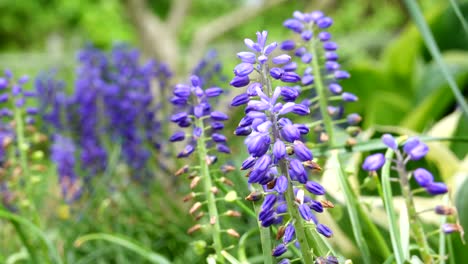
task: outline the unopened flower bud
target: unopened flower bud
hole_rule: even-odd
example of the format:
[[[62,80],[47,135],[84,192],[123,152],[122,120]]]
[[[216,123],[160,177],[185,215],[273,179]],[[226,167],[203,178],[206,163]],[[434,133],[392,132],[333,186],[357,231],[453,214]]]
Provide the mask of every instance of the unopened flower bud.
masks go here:
[[[187,202],[191,200],[196,196],[194,192],[192,192],[190,193],[183,198],[183,202]]]
[[[237,211],[231,210],[229,210],[225,212],[225,215],[231,217],[240,217],[241,215],[241,213]]]
[[[175,176],[179,176],[183,174],[188,172],[189,168],[189,166],[187,165],[185,165],[179,169],[175,172]]]
[[[262,200],[263,194],[257,191],[254,191],[250,193],[245,199],[245,200],[250,201],[259,201],[261,198]]]
[[[187,230],[187,233],[190,235],[195,232],[201,229],[203,227],[199,224],[197,224],[193,226]]]
[[[454,207],[451,207],[443,205],[439,205],[435,207],[435,213],[441,215],[452,215],[456,213],[456,211]]]
[[[193,178],[190,184],[190,189],[194,189],[198,184],[200,181],[201,177],[197,176]]]
[[[197,210],[201,208],[202,204],[199,202],[197,202],[190,208],[189,213],[191,214],[195,213]]]
[[[285,232],[286,227],[284,226],[280,226],[278,229],[276,236],[276,240],[280,240],[283,236]]]
[[[230,229],[226,230],[227,234],[233,237],[238,238],[240,237],[239,233],[233,229]]]
[[[321,200],[320,202],[324,208],[334,208],[335,206],[331,201],[327,200]]]

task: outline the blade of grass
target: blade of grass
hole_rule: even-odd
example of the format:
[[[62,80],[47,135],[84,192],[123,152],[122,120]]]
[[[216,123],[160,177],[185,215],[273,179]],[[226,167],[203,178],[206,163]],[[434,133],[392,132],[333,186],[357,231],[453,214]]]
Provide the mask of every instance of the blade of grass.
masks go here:
[[[460,21],[466,34],[468,35],[468,24],[464,18],[462,13],[460,9],[456,0],[450,0],[451,5],[454,10],[455,13],[457,17]]]
[[[129,239],[113,235],[101,233],[96,233],[94,234],[90,234],[79,237],[74,243],[76,247],[80,246],[84,243],[88,241],[95,240],[104,240],[121,246],[136,253],[142,257],[148,260],[153,263],[164,264],[170,264],[170,261],[163,256],[159,254],[146,249],[139,245],[134,242],[130,241]]]
[[[62,261],[57,252],[53,244],[48,239],[44,233],[37,227],[33,223],[28,220],[4,210],[0,209],[0,218],[2,218],[10,220],[16,229],[19,233],[20,238],[29,252],[30,256],[33,261],[37,261],[36,255],[35,250],[29,243],[25,234],[21,226],[21,225],[27,227],[34,234],[38,236],[44,243],[47,247],[50,258],[55,261],[52,263],[62,264]],[[33,259],[36,258],[36,260]],[[39,263],[35,262],[33,263]]]
[[[423,16],[418,4],[416,0],[405,0],[406,5],[409,11],[425,42],[428,49],[432,56],[435,60],[439,67],[442,73],[445,77],[460,107],[464,113],[466,118],[468,119],[468,105],[465,100],[458,87],[458,86],[453,77],[450,73],[442,58],[440,51],[428,26]]]
[[[386,161],[382,169],[382,185],[383,197],[382,197],[385,209],[387,214],[389,225],[389,230],[396,263],[399,264],[403,264],[405,261],[400,236],[397,223],[397,219],[394,208],[393,204],[392,187],[391,189],[390,173],[391,165],[394,154],[394,150],[388,149],[385,155]]]

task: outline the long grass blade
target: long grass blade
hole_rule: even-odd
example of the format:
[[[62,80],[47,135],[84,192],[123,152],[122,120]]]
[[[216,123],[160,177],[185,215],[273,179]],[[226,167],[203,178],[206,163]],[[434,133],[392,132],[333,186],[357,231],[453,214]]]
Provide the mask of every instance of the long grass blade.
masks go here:
[[[462,25],[464,30],[468,37],[468,24],[463,15],[456,0],[450,0],[451,5],[454,10],[455,13],[457,17]]]
[[[129,239],[113,235],[101,233],[96,233],[94,234],[90,234],[79,237],[74,243],[76,247],[80,246],[84,243],[93,240],[104,240],[121,246],[136,253],[142,257],[153,263],[162,264],[170,264],[170,261],[163,256],[159,254],[146,249],[139,245],[134,242],[130,241]]]
[[[468,119],[468,105],[458,87],[458,86],[453,77],[450,73],[442,58],[442,56],[433,36],[423,16],[417,1],[413,0],[405,0],[406,5],[411,15],[423,38],[430,53],[435,60],[439,67],[442,73],[445,77],[460,107],[464,113],[466,118]]]

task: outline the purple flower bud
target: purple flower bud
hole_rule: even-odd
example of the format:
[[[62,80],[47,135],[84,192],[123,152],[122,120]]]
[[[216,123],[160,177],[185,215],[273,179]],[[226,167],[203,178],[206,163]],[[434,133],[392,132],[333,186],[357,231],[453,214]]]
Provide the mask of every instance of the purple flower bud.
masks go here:
[[[336,79],[346,79],[350,78],[350,74],[348,72],[339,70],[337,71],[335,71],[334,75]]]
[[[433,182],[426,186],[425,188],[428,193],[434,195],[444,194],[448,192],[448,188],[447,187],[444,183],[440,182]]]
[[[6,92],[5,94],[1,94],[0,97],[0,103],[4,103],[8,101],[9,96]]]
[[[278,257],[284,254],[287,250],[286,246],[284,244],[280,244],[275,248],[274,248],[272,252],[272,256],[277,257]]]
[[[446,223],[441,226],[442,231],[446,234],[450,234],[456,232],[461,232],[463,231],[463,227],[458,224],[448,223]]]
[[[328,86],[329,90],[334,94],[340,94],[342,92],[342,88],[339,84],[335,83],[330,83]]]
[[[338,70],[340,68],[340,64],[334,61],[326,61],[325,64],[325,69],[330,72],[332,72]]]
[[[13,86],[12,84],[11,92],[13,96],[17,96],[17,95],[21,94],[22,90],[22,87],[16,84],[14,84]]]
[[[358,97],[355,95],[351,93],[345,92],[342,95],[342,99],[347,102],[354,102],[358,100]]]
[[[316,21],[324,17],[324,13],[321,11],[314,11],[310,13],[310,14],[312,21]]]
[[[220,121],[228,120],[228,116],[227,115],[223,113],[218,111],[214,111],[213,113],[212,111],[210,115],[213,120]]]
[[[362,119],[361,116],[355,113],[351,114],[350,113],[347,117],[347,120],[348,124],[353,125],[355,125],[361,122]]]
[[[428,187],[434,180],[433,176],[430,172],[423,168],[417,168],[413,173],[414,178],[418,184],[422,187]]]
[[[183,106],[187,104],[187,98],[184,98],[175,96],[170,99],[170,102],[175,105]]]
[[[231,80],[230,84],[231,86],[239,88],[239,87],[243,87],[249,84],[250,80],[248,76],[236,76]]]
[[[234,69],[234,74],[237,76],[243,77],[249,75],[254,69],[253,65],[249,63],[239,63]]]
[[[385,161],[385,156],[381,153],[376,153],[378,154],[374,154],[367,157],[366,158],[362,166],[363,169],[367,171],[375,171],[379,169],[384,165]]]
[[[294,124],[295,127],[299,130],[300,134],[305,134],[309,133],[309,129],[306,125],[302,124]]]
[[[270,142],[270,138],[269,135],[261,134],[260,134],[250,137],[249,137],[245,140],[245,144],[247,145],[248,150],[251,155],[255,157],[259,157],[263,155],[268,151]]]
[[[405,141],[403,148],[404,152],[408,154],[411,150],[413,148],[420,144],[420,140],[416,137],[411,137]]]
[[[3,108],[1,109],[0,110],[0,117],[11,117],[13,114],[11,110],[7,108]]]
[[[18,79],[18,84],[20,84],[20,85],[24,84],[29,81],[29,77],[26,75],[23,76]]]
[[[8,80],[5,78],[0,77],[0,90],[2,90],[8,87]]]
[[[294,72],[284,72],[281,77],[282,82],[295,83],[301,80],[301,77],[297,74]]]
[[[275,79],[280,79],[285,71],[284,70],[280,68],[275,67],[270,69],[270,75]]]
[[[195,138],[199,138],[202,134],[203,130],[199,127],[195,127],[193,131],[193,135]]]
[[[263,64],[268,61],[268,57],[267,56],[262,54],[262,56],[261,54],[258,58],[259,63],[262,64]]]
[[[247,94],[250,96],[257,96],[257,91],[256,93],[257,88],[261,90],[262,90],[262,86],[261,83],[255,82],[251,84],[250,84],[248,88],[247,89]]]
[[[292,40],[287,40],[283,41],[280,45],[280,48],[285,51],[287,51],[294,50],[295,48],[295,42]]]
[[[300,104],[295,104],[293,108],[292,112],[298,115],[304,116],[310,114],[310,109],[306,105]]]
[[[323,31],[319,33],[318,36],[319,40],[323,42],[327,41],[331,39],[331,34],[329,32]]]
[[[213,141],[216,142],[221,143],[226,142],[227,139],[226,138],[224,135],[217,133],[213,133],[212,136]]]
[[[298,140],[297,139],[294,143],[293,148],[294,148],[294,152],[298,159],[302,161],[308,161],[313,159],[313,157],[312,152],[308,149],[304,143]]]
[[[278,177],[275,184],[275,189],[278,193],[282,194],[285,193],[288,187],[288,182],[287,178],[283,175],[282,175]]]
[[[298,129],[294,126],[290,124],[284,126],[283,127],[280,132],[282,137],[288,142],[292,143],[293,142],[300,139],[300,133]]]
[[[331,18],[327,17],[323,17],[321,18],[316,21],[317,25],[320,29],[324,29],[328,28],[333,24],[333,20]]]
[[[251,156],[250,156],[245,160],[244,160],[241,166],[241,170],[246,170],[254,166],[256,162],[256,158],[255,158]]]
[[[298,48],[295,52],[295,56],[301,57],[301,56],[307,52],[307,49],[305,47],[302,47]]]
[[[295,71],[297,68],[297,63],[295,62],[291,62],[283,66],[283,70],[287,72],[290,71]]]
[[[268,33],[268,32],[264,30],[265,31],[260,32],[256,32],[257,38],[257,43],[258,43],[260,47],[264,47],[267,39]]]
[[[275,161],[277,161],[285,157],[286,155],[286,149],[285,145],[281,140],[277,140],[274,145],[273,148],[273,154],[275,158]]]
[[[296,19],[287,19],[283,24],[283,26],[297,33],[301,33],[304,27],[303,23],[300,21]]]
[[[257,52],[261,52],[261,48],[259,44],[257,43],[256,43],[250,39],[245,39],[244,41],[245,45],[253,51]]]
[[[337,50],[338,46],[335,42],[329,41],[323,43],[323,48],[327,51],[333,51]]]
[[[192,85],[193,86],[195,87],[200,86],[201,82],[200,83],[200,78],[198,76],[194,75],[193,74],[190,78]]]
[[[234,134],[238,136],[247,136],[251,134],[252,130],[250,127],[239,127],[235,130]]]
[[[191,92],[190,89],[191,88],[187,85],[181,84],[177,84],[174,89],[173,94],[178,97],[185,98],[189,97]]]
[[[334,61],[338,60],[339,56],[334,52],[327,51],[326,53],[325,51],[325,59],[328,61]]]
[[[326,226],[322,224],[317,224],[317,231],[324,236],[329,238],[330,237],[334,234],[333,233],[331,229]]]
[[[308,205],[303,203],[304,204],[300,204],[298,208],[301,216],[305,221],[310,221],[317,222],[317,221],[310,208]]]
[[[305,53],[301,56],[301,61],[306,64],[310,63],[312,60],[312,54],[311,54],[307,52]]]
[[[280,94],[286,102],[293,101],[299,96],[299,92],[297,89],[290,87],[280,87],[281,91]]]
[[[194,152],[195,149],[193,145],[187,145],[182,152],[181,152],[176,156],[179,158],[187,157],[191,155],[190,154]]]
[[[289,55],[283,54],[278,56],[277,56],[272,59],[272,62],[275,64],[283,64],[287,63],[291,61],[291,57]]]
[[[229,147],[224,144],[217,144],[217,150],[218,152],[230,154],[231,152]]]
[[[267,211],[273,209],[274,206],[277,200],[277,196],[274,194],[270,194],[266,195],[263,202],[261,206],[261,210],[263,211]]]
[[[197,118],[199,118],[203,116],[203,106],[201,105],[196,105],[193,110],[194,110],[194,116]]]
[[[181,131],[178,131],[176,132],[171,136],[169,140],[170,142],[174,142],[181,141],[185,139],[185,132]]]
[[[269,155],[264,155],[259,158],[258,159],[253,168],[253,170],[260,172],[264,172],[267,171],[271,163],[271,159]]]
[[[411,160],[419,160],[425,156],[428,152],[429,151],[429,147],[424,143],[421,142],[415,146],[407,153],[410,157]]]
[[[290,242],[294,239],[295,235],[295,229],[293,225],[294,224],[289,223],[285,229],[284,235],[283,238],[283,242],[286,244]]]
[[[181,112],[176,114],[175,114],[171,116],[171,120],[172,122],[176,122],[176,123],[181,121],[187,118],[188,116],[186,112]]]
[[[248,95],[244,93],[245,94],[241,94],[233,98],[232,103],[231,101],[231,106],[239,106],[247,103],[248,101],[249,103],[249,97]]]
[[[309,205],[311,209],[317,212],[321,213],[325,210],[323,210],[323,205],[319,202],[315,200],[311,200]]]
[[[394,137],[392,135],[388,134],[384,134],[382,137],[382,142],[388,147],[394,150],[396,150],[398,148],[398,144]]]
[[[307,181],[306,185],[305,183],[305,188],[311,193],[315,195],[324,195],[325,193],[325,189],[318,183],[314,181]]]
[[[308,41],[312,38],[313,34],[310,30],[306,30],[301,33],[301,37],[304,41]]]
[[[312,75],[306,75],[302,77],[302,84],[306,86],[310,85],[314,83],[314,76]]]
[[[208,97],[216,97],[223,93],[223,90],[221,88],[217,87],[211,87],[213,88],[209,88],[205,90],[205,95]]]
[[[211,124],[211,128],[214,130],[222,130],[224,128],[224,124],[220,122],[212,122]]]
[[[329,255],[331,256],[328,256],[326,261],[328,261],[325,263],[330,264],[339,264],[339,262],[337,258],[333,256]]]
[[[254,53],[250,52],[240,52],[238,53],[237,54],[238,58],[240,58],[242,62],[247,63],[254,64],[256,60],[256,55]]]
[[[307,174],[304,168],[304,167],[300,161],[296,159],[292,159],[290,162],[290,171],[291,175],[295,177],[299,182],[305,184],[307,181]]]
[[[274,42],[270,44],[264,48],[264,52],[263,52],[265,56],[269,56],[276,48],[277,47],[277,43],[275,42]]]

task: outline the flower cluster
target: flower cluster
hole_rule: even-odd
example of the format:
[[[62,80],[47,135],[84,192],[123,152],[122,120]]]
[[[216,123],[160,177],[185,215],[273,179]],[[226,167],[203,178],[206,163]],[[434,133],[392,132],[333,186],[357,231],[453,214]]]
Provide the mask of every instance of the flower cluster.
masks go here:
[[[388,147],[394,150],[397,156],[396,164],[400,167],[404,168],[409,161],[414,161],[419,160],[425,157],[429,150],[429,148],[425,143],[421,142],[419,138],[415,137],[409,138],[404,144],[402,148],[402,152],[399,150],[397,141],[390,134],[383,134],[382,139],[383,143]],[[413,177],[418,185],[425,189],[430,195],[437,195],[447,193],[448,189],[444,183],[440,182],[435,182],[432,174],[427,170],[423,168],[417,168],[412,173]],[[384,155],[380,153],[376,153],[367,157],[363,163],[362,168],[367,171],[376,171],[382,167],[386,161]]]
[[[199,61],[197,65],[193,68],[192,74],[198,76],[203,87],[208,87],[215,86],[226,81],[226,77],[222,73],[222,64],[219,60],[218,54],[216,50],[211,50],[207,52],[204,58]]]
[[[170,120],[182,128],[193,127],[192,133],[188,135],[183,131],[176,131],[170,138],[170,142],[182,141],[187,138],[188,143],[182,152],[178,153],[179,158],[190,156],[196,149],[197,140],[204,135],[206,130],[211,130],[210,139],[207,143],[208,148],[215,146],[218,151],[224,153],[230,153],[230,149],[226,144],[227,138],[219,132],[225,127],[222,122],[228,120],[228,116],[224,113],[217,111],[213,111],[209,99],[214,98],[223,93],[222,89],[218,87],[211,87],[204,90],[201,86],[201,82],[198,76],[193,75],[190,79],[191,85],[181,84],[176,85],[173,92],[174,96],[170,100],[175,107],[177,112],[171,116]]]
[[[248,182],[252,184],[256,183],[261,185],[265,194],[259,215],[259,220],[264,227],[283,223],[285,219],[290,219],[284,225],[283,242],[273,250],[272,255],[278,257],[287,251],[287,244],[294,243],[297,232],[296,228],[302,225],[302,221],[315,225],[318,232],[327,237],[332,236],[332,231],[324,225],[319,223],[314,212],[321,213],[324,209],[322,203],[308,196],[321,196],[325,194],[325,189],[317,182],[309,179],[308,169],[319,170],[319,166],[314,162],[312,153],[301,140],[309,131],[306,125],[293,123],[287,116],[293,114],[305,116],[310,113],[308,105],[294,103],[295,99],[299,96],[301,90],[287,86],[272,87],[272,79],[279,80],[285,83],[295,83],[301,80],[300,76],[291,69],[284,69],[290,64],[291,56],[284,54],[276,56],[271,55],[278,46],[276,42],[267,45],[267,31],[257,32],[257,43],[250,39],[246,39],[245,44],[251,51],[236,54],[243,61],[234,68],[235,76],[231,82],[231,86],[238,87],[248,86],[246,92],[235,97],[230,105],[235,106],[246,104],[245,113],[234,133],[240,136],[246,136],[245,144],[250,155],[242,164],[241,170],[248,170]],[[254,71],[258,72],[258,76],[253,76]],[[254,199],[251,194],[247,199]],[[284,218],[285,214],[292,216]],[[274,65],[270,69],[270,63]]]
[[[295,11],[292,18],[285,21],[283,25],[295,33],[299,34],[300,39],[296,41],[292,40],[283,41],[280,45],[282,50],[293,53],[295,57],[299,59],[303,67],[301,67],[301,82],[303,90],[314,89],[316,98],[309,99],[309,104],[311,104],[311,109],[319,109],[323,119],[329,117],[335,120],[334,124],[346,123],[351,126],[357,125],[361,121],[361,117],[355,113],[350,114],[343,118],[343,102],[354,102],[358,100],[357,96],[348,92],[343,92],[343,88],[340,86],[339,81],[350,77],[349,73],[341,69],[341,65],[337,62],[339,57],[337,53],[338,45],[332,41],[332,36],[327,30],[332,26],[333,20],[320,11],[314,11],[310,13],[303,13]],[[314,131],[320,132],[319,140],[323,142],[328,140],[328,131],[323,132],[322,125],[319,121],[318,127],[314,127]],[[298,66],[297,62],[292,62],[283,67],[283,71],[297,70]],[[356,136],[356,129],[351,128],[348,132],[352,137]],[[352,144],[355,140],[349,139],[347,143]]]
[[[2,92],[0,95],[0,104],[7,104],[7,106],[0,109],[0,117],[13,117],[14,113],[13,109],[17,109],[21,111],[24,111],[26,115],[25,119],[28,124],[34,123],[34,117],[38,112],[36,107],[25,107],[26,99],[28,98],[35,97],[36,93],[32,91],[24,90],[23,86],[28,82],[29,78],[28,76],[22,76],[15,82],[12,74],[9,70],[5,70],[5,77],[0,78],[0,92]],[[10,100],[12,104],[8,104]]]

